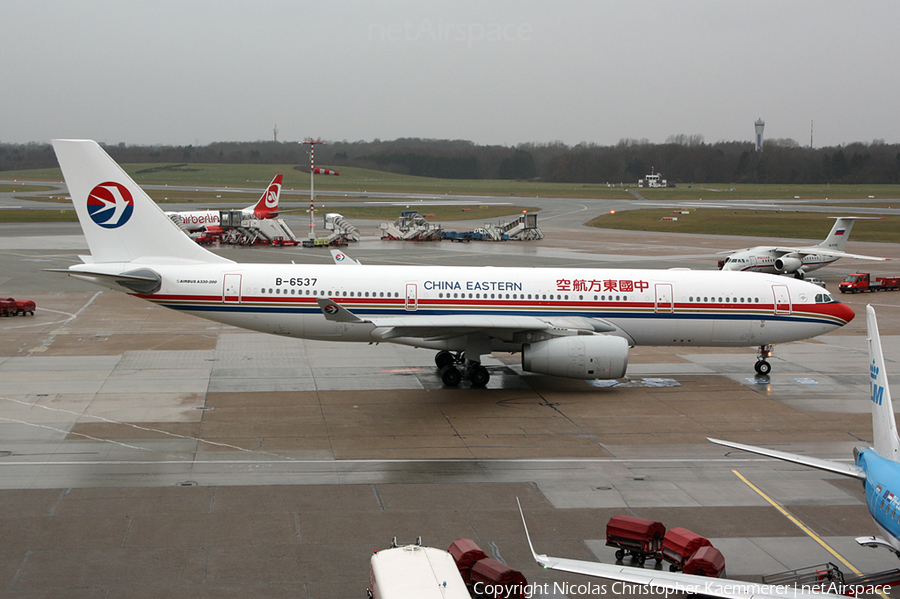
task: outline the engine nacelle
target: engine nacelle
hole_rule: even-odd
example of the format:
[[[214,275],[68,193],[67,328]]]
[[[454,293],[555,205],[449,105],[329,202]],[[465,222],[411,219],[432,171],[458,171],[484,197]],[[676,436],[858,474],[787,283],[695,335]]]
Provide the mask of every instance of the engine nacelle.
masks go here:
[[[627,368],[628,356],[628,342],[620,337],[608,335],[576,335],[555,338],[531,344],[525,345],[522,352],[522,366],[525,371],[577,379],[613,379],[623,377]]]
[[[774,267],[780,273],[794,273],[802,267],[802,262],[800,258],[792,256],[783,256],[775,260]]]

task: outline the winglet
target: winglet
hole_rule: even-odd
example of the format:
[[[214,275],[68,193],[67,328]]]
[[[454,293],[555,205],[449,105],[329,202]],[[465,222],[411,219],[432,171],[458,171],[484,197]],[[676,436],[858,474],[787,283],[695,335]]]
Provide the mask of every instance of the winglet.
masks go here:
[[[896,461],[900,460],[900,439],[897,432],[896,420],[894,415],[882,348],[874,308],[869,304],[866,309],[867,315],[867,335],[869,351],[870,398],[872,402],[874,451],[880,456],[886,459]]]
[[[550,568],[550,559],[545,555],[536,553],[533,546],[524,516],[524,515],[519,498],[516,498],[526,536],[527,541],[534,560],[535,560],[537,564],[545,568]]]
[[[317,298],[317,302],[326,320],[339,322],[358,323],[367,322],[342,307],[331,299],[321,298]]]

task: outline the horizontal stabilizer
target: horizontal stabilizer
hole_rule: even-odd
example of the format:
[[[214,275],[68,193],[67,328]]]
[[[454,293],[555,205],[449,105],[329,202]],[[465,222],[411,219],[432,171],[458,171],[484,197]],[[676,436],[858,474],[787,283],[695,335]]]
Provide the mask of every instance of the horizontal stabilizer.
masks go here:
[[[854,465],[820,459],[812,457],[798,455],[764,448],[708,438],[710,442],[732,448],[810,467],[842,475],[866,480],[866,472]]]
[[[45,272],[54,272],[63,273],[78,277],[79,276],[98,278],[108,281],[115,282],[128,289],[140,293],[154,293],[160,289],[162,282],[160,275],[153,271],[148,269],[141,269],[120,273],[99,272],[83,269],[76,269],[78,267],[70,269],[44,269]]]

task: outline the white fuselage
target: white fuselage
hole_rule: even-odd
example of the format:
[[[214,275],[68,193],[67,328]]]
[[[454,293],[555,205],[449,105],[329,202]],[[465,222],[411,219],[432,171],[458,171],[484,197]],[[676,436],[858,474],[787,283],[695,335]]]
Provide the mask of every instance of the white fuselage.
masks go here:
[[[166,212],[167,215],[177,215],[180,219],[181,224],[189,231],[198,231],[210,226],[220,226],[220,211],[207,210],[205,211]],[[254,218],[254,212],[252,208],[240,210],[244,218]]]
[[[842,326],[854,316],[850,309],[810,283],[783,277],[718,271],[459,267],[361,266],[221,263],[189,265],[142,265],[162,275],[162,286],[156,293],[135,295],[160,305],[224,323],[262,332],[312,339],[367,342],[383,340],[373,323],[337,322],[325,318],[316,300],[328,297],[361,318],[453,316],[459,319],[459,336],[450,335],[392,338],[392,342],[437,349],[464,350],[466,315],[534,316],[545,319],[586,318],[601,321],[610,333],[623,337],[632,345],[687,346],[757,346],[810,338]],[[520,351],[522,340],[493,338],[492,350]],[[94,271],[102,267],[116,273],[136,268],[137,264],[86,264]],[[88,280],[120,289],[117,285],[86,276]]]
[[[723,270],[778,274],[786,271],[779,271],[774,264],[779,258],[783,259],[791,255],[781,251],[776,251],[770,247],[763,246],[741,251],[730,255],[723,266]],[[804,253],[796,256],[803,272],[809,272],[823,267],[836,261],[840,257],[810,253]],[[786,272],[793,272],[797,269],[790,270]]]

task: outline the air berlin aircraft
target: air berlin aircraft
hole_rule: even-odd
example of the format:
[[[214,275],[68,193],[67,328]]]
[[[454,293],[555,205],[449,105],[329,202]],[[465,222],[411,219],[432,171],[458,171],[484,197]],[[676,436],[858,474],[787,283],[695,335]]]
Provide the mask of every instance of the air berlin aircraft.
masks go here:
[[[279,216],[278,206],[282,185],[283,175],[277,174],[256,204],[247,207],[241,210],[245,218],[267,219]],[[201,211],[166,212],[165,214],[191,232],[204,230],[211,226],[220,226],[220,220],[219,211],[207,210]]]

